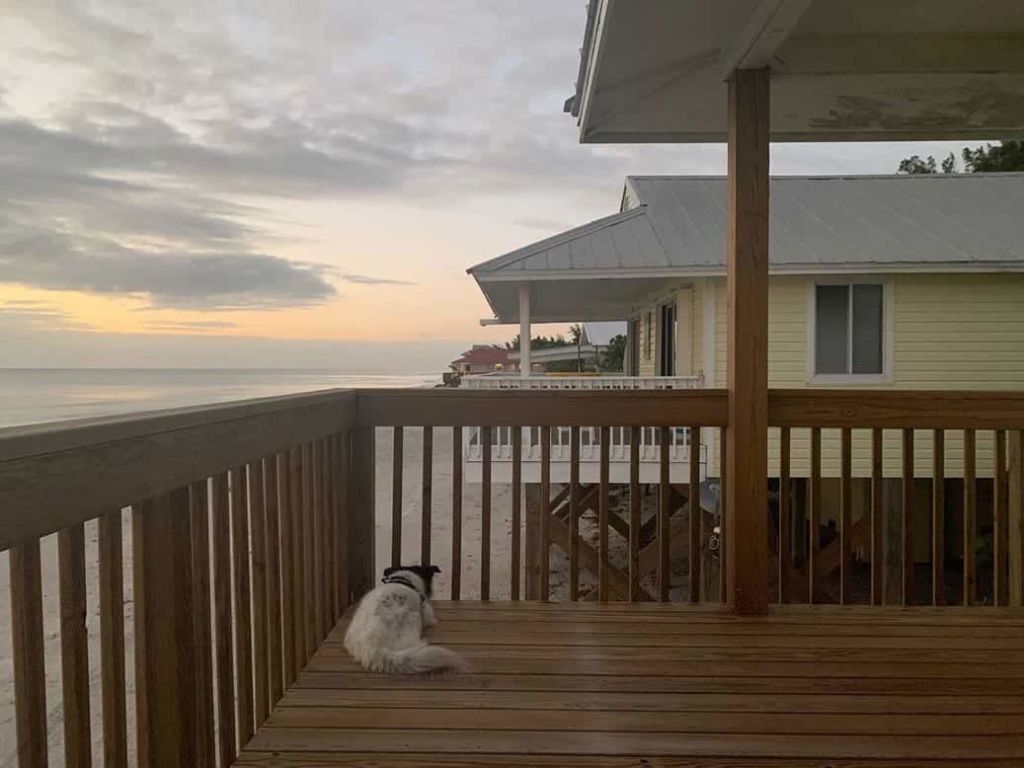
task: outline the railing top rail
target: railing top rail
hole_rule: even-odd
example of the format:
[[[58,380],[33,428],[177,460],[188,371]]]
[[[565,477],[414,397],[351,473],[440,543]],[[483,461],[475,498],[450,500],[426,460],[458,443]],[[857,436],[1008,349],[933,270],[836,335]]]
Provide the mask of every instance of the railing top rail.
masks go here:
[[[359,423],[369,426],[689,426],[724,426],[727,418],[727,396],[724,390],[513,390],[467,389],[394,390],[358,390]]]
[[[356,397],[353,391],[332,391],[70,422],[4,430],[0,436],[0,550],[54,532],[139,501],[350,426],[355,422]]]
[[[354,403],[355,391],[347,389],[330,389],[311,392],[155,410],[0,428],[0,462],[83,447],[90,447],[100,443],[155,435],[188,427],[207,426],[323,404]]]
[[[783,389],[771,389],[769,393],[769,425],[793,427],[955,429],[1024,429],[1024,392],[998,391],[961,391],[939,390],[934,391]]]

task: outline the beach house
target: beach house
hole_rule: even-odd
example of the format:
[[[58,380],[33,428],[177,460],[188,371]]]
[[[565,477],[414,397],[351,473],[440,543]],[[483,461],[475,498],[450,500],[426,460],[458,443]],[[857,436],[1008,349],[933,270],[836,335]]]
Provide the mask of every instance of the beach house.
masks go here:
[[[829,250],[802,248],[770,213],[787,195],[770,193],[770,142],[1024,137],[1024,11],[1019,0],[724,0],[717,2],[590,0],[576,92],[568,103],[584,142],[728,142],[728,173],[724,185],[724,212],[702,235],[725,249],[704,275],[658,274],[607,319],[638,318],[689,289],[692,317],[716,316],[714,342],[687,356],[666,341],[662,370],[688,363],[725,386],[645,389],[471,390],[467,389],[341,390],[0,431],[0,547],[9,559],[11,650],[19,766],[47,766],[50,733],[59,727],[67,764],[89,765],[93,747],[90,708],[100,687],[104,766],[127,766],[130,739],[144,768],[192,766],[756,766],[760,768],[1018,766],[1024,762],[1024,399],[1004,368],[973,363],[1013,322],[975,320],[988,303],[1011,303],[1015,272],[871,267],[852,275],[853,252],[888,254],[890,207],[880,205]],[[436,678],[369,674],[348,657],[340,642],[351,607],[380,577],[379,566],[411,561],[439,564],[451,579],[434,600],[439,622],[429,639],[456,649],[468,663],[464,673]],[[709,590],[699,555],[711,535],[696,514],[670,522],[670,511],[699,485],[698,462],[676,483],[667,450],[659,454],[656,514],[642,518],[640,431],[651,429],[664,449],[681,426],[695,446],[716,434],[722,495],[721,551]],[[891,201],[883,189],[930,190],[928,226],[938,232],[948,216],[941,195],[965,187],[976,218],[1001,210],[990,179],[883,180],[867,197]],[[522,428],[539,431],[539,490],[546,510],[527,525],[523,517]],[[610,437],[613,428],[629,431],[627,516],[610,515]],[[994,244],[947,230],[933,256],[1003,259]],[[493,483],[490,429],[511,429],[511,478],[500,497]],[[479,496],[465,493],[461,447],[472,427],[483,433]],[[551,479],[552,431],[569,429],[570,481],[555,497]],[[593,427],[599,436],[597,482],[581,494],[581,436]],[[815,253],[840,271],[784,274],[771,262]],[[823,441],[837,439],[837,498],[823,494]],[[548,280],[508,292],[507,301],[541,308]],[[657,356],[658,312],[632,338]],[[867,467],[868,495],[861,509],[854,506],[854,470]],[[593,504],[596,541],[582,540],[580,518],[584,503]],[[977,484],[982,450],[991,451],[991,497]],[[640,199],[611,219],[639,224],[648,215]],[[43,558],[59,572],[59,594],[43,591]],[[807,444],[806,487],[794,478],[795,450]],[[944,540],[953,518],[962,532],[955,559]],[[59,661],[44,658],[45,637],[60,632]],[[925,494],[917,479],[924,445],[931,459]],[[963,498],[946,505],[946,480],[961,480]],[[421,514],[405,516],[409,474]],[[931,345],[947,354],[933,372],[925,363]],[[837,521],[831,543],[820,534],[826,513]],[[792,197],[824,182],[794,179]],[[46,699],[57,666],[60,704]],[[498,549],[509,552],[508,568],[491,567]],[[680,339],[681,316],[660,319]],[[433,458],[441,441],[452,448],[443,465]],[[565,567],[551,555],[555,541],[565,545]],[[669,566],[685,552],[685,579]],[[570,295],[565,320],[583,316]],[[377,495],[392,515],[377,523]],[[849,387],[856,376],[875,377],[870,386]],[[94,599],[100,621],[85,621]],[[854,589],[866,567],[868,590]]]

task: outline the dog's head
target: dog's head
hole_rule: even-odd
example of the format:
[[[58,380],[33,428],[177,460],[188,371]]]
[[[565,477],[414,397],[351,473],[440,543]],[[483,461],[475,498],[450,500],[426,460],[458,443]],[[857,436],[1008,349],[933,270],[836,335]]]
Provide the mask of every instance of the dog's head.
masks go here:
[[[401,572],[407,572],[416,575],[422,581],[427,597],[432,596],[432,580],[434,575],[441,572],[440,568],[434,565],[401,565],[386,568],[383,573],[385,579],[394,574]]]

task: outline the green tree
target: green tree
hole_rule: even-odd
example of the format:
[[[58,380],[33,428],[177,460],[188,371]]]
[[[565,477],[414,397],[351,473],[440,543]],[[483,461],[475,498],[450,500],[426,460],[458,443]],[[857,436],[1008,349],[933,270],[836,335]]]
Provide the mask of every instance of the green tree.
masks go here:
[[[962,156],[966,169],[970,172],[999,172],[1024,170],[1024,141],[1018,140],[1008,140],[996,145],[987,144],[983,147],[978,146],[975,150],[965,147],[962,152]]]
[[[914,155],[901,161],[898,168],[898,173],[910,175],[918,175],[935,174],[937,170],[936,162],[933,156],[923,159],[919,155]]]
[[[1001,141],[998,145],[988,144],[974,148],[964,147],[961,153],[965,171],[969,173],[1019,171],[1024,170],[1024,141],[1016,140]],[[928,174],[935,174],[940,171],[945,174],[959,172],[955,155],[951,152],[939,165],[933,156],[922,158],[916,155],[903,159],[898,165],[898,173],[911,175]]]
[[[599,370],[606,372],[611,372],[620,373],[624,372],[624,364],[627,339],[625,335],[620,334],[611,338],[607,347],[601,353],[598,360]]]

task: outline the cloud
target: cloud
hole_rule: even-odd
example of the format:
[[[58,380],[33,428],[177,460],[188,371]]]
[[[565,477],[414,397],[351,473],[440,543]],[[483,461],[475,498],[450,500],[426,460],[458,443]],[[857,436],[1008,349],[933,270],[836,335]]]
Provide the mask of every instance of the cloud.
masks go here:
[[[126,4],[112,0],[51,0],[8,7],[0,34],[0,236],[0,282],[143,297],[157,306],[212,309],[310,306],[337,296],[329,267],[281,258],[270,228],[297,201],[315,200],[443,207],[489,198],[561,201],[567,222],[521,215],[519,226],[556,231],[610,211],[625,173],[722,172],[725,166],[720,146],[580,147],[575,127],[560,109],[575,80],[585,11],[580,4],[527,0],[506,8],[470,0],[447,0],[442,11],[435,3],[363,0],[244,4],[186,0]],[[813,152],[802,148],[776,154],[788,171],[828,170],[836,147]],[[402,285],[403,281],[349,274],[339,279],[369,285]]]
[[[365,285],[394,285],[398,286],[409,285],[414,285],[414,282],[396,279],[381,278],[355,274],[342,274],[342,279],[349,283]]]
[[[539,230],[547,232],[555,232],[572,228],[573,224],[558,220],[534,216],[525,216],[517,218],[512,223],[530,229]]]
[[[148,330],[177,332],[178,331],[197,331],[220,330],[237,327],[235,323],[229,321],[209,320],[177,320],[169,321],[160,321],[151,323],[146,326]]]

